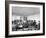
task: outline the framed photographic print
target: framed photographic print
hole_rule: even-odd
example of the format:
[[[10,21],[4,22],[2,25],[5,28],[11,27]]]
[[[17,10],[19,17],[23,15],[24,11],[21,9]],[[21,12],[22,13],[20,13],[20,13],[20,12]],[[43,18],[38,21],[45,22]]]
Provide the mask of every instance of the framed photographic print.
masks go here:
[[[5,33],[6,31],[5,36],[8,37],[13,37],[26,36],[31,36],[44,35],[45,33],[45,3],[39,2],[26,2],[22,1],[24,2],[20,1],[9,1],[7,2],[6,0],[5,7],[6,5],[5,10],[5,25],[6,23],[5,28],[6,26],[5,30],[6,28]]]

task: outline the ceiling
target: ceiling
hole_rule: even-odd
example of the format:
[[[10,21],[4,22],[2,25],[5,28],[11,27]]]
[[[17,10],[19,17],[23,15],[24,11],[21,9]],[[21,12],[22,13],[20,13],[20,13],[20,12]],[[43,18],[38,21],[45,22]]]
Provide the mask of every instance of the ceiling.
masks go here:
[[[23,16],[28,16],[40,14],[40,8],[36,7],[12,7],[12,15],[16,15]]]

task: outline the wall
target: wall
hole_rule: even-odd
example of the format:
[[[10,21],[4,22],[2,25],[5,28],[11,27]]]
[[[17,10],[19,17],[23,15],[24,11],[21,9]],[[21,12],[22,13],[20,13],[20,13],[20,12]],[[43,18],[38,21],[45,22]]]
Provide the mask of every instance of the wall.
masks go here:
[[[0,38],[5,38],[5,0],[0,0]],[[29,36],[29,37],[16,37],[16,38],[46,38],[46,33],[45,33],[45,36],[31,36],[31,37]],[[46,0],[21,0],[21,1],[34,1],[34,2],[45,2]],[[46,20],[45,21],[46,22]],[[45,31],[46,32],[46,30]],[[46,14],[46,13],[45,14]],[[45,15],[46,16],[46,15]],[[46,18],[45,18],[46,19]],[[45,27],[46,27],[46,26]],[[45,29],[46,29],[46,28]],[[15,38],[15,37],[14,38]]]

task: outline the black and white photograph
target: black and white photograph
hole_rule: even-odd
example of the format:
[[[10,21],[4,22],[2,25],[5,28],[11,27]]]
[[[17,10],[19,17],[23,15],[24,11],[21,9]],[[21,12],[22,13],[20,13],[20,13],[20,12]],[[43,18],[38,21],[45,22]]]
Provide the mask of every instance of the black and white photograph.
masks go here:
[[[40,8],[38,7],[14,7],[13,5],[12,10],[12,31],[29,31],[36,30],[40,30]]]
[[[44,21],[43,16],[43,11],[44,13],[43,8],[44,10],[43,6],[44,5],[39,3],[38,5],[38,3],[32,4],[34,3],[30,4],[26,3],[28,4],[25,3],[15,3],[11,4],[10,2],[9,7],[8,11],[9,13],[8,17],[9,15],[8,20],[9,18],[8,23],[8,32],[9,34],[7,35],[18,35],[31,34],[37,34],[35,35],[39,34],[37,35],[42,34],[43,34],[44,30],[44,26],[43,21],[44,23],[43,19]]]

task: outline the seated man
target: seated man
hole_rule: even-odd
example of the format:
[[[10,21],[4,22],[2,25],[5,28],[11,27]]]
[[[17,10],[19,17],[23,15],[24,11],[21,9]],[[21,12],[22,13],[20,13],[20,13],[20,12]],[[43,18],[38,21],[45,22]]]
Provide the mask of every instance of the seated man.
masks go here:
[[[23,22],[23,27],[26,28],[28,28],[28,23],[27,20],[24,24]]]

